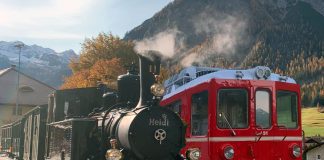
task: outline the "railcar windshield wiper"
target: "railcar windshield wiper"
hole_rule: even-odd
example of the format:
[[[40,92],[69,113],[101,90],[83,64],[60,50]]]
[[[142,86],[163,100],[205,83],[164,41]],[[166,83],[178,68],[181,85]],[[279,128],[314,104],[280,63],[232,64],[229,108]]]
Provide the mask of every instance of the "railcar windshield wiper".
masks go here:
[[[225,121],[231,130],[234,137],[235,135],[236,137],[236,133],[235,132],[228,121],[224,113],[223,112],[219,114],[219,116],[224,118]]]
[[[277,126],[279,129],[283,129],[281,128],[285,129],[286,132],[284,138],[281,140],[284,141],[287,136],[287,132],[288,130],[287,126],[283,125],[279,125]]]

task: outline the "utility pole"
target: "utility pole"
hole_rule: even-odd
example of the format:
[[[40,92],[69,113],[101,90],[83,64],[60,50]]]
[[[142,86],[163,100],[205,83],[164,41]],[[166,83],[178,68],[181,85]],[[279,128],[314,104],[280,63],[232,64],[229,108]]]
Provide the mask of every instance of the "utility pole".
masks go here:
[[[21,54],[21,50],[24,45],[23,43],[18,43],[20,44],[16,44],[15,47],[19,48],[19,52],[18,65],[18,69],[17,74],[18,72],[17,80],[17,84],[16,88],[17,86],[16,90],[17,88],[16,103],[16,107],[15,114],[18,115],[19,107],[19,92],[20,76],[20,62]]]

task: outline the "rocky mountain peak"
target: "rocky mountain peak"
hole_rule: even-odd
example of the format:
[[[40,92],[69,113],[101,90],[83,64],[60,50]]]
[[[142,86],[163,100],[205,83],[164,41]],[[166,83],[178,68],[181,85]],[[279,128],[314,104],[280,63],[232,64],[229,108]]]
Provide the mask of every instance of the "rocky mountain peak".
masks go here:
[[[167,51],[159,50],[162,48],[173,48],[175,53],[173,59],[177,62],[190,54],[199,55],[204,55],[205,59],[209,59],[209,56],[224,56],[230,59],[241,60],[248,55],[255,44],[260,41],[267,41],[272,35],[265,37],[268,32],[272,32],[276,29],[281,28],[295,28],[297,30],[307,30],[303,36],[314,35],[321,39],[324,31],[319,28],[324,28],[324,16],[313,7],[315,4],[323,6],[324,2],[319,2],[315,0],[198,0],[175,0],[165,7],[151,18],[145,21],[139,26],[136,27],[125,35],[124,39],[134,40],[146,49],[155,49],[147,43],[143,46],[142,40],[148,42],[160,42],[161,35],[170,35],[175,38],[167,42],[174,42],[174,46],[170,47],[155,45],[160,43],[150,43],[156,46],[156,49],[162,53]],[[288,44],[288,48],[277,48],[283,51],[296,48],[290,48],[293,45]],[[290,34],[293,30],[284,33],[277,31],[292,38]],[[272,40],[271,45],[277,46],[278,41]],[[278,34],[275,30],[274,35]],[[205,61],[201,59],[200,63]],[[208,52],[209,55],[203,54]],[[303,48],[298,46],[297,48]]]
[[[8,67],[12,64],[18,65],[19,57],[19,51],[21,55],[20,59],[22,71],[34,77],[39,80],[44,82],[52,86],[57,87],[62,84],[63,76],[68,76],[71,72],[69,68],[68,69],[68,64],[72,58],[77,57],[76,53],[72,50],[68,50],[60,53],[58,53],[52,49],[43,47],[38,45],[29,45],[22,43],[24,42],[18,41],[10,42],[0,41],[0,68],[4,68]]]
[[[180,68],[192,65],[213,66],[229,68],[247,68],[261,65],[270,67],[274,72],[291,76],[301,85],[302,95],[302,101],[305,106],[310,105],[315,96],[320,90],[324,90],[323,85],[324,81],[323,76],[324,71],[322,66],[323,62],[324,44],[324,0],[174,0],[151,18],[127,33],[124,38],[128,40],[134,40],[137,51],[156,50],[162,53],[165,57],[168,68],[176,70]]]

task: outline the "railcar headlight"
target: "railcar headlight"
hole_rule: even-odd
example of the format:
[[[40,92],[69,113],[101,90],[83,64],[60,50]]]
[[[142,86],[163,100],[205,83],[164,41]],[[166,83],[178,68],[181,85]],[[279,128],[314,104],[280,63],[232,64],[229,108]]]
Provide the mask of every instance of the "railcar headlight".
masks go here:
[[[158,97],[162,97],[164,95],[165,91],[165,89],[163,85],[161,84],[156,83],[152,85],[151,88],[151,93],[156,96]]]
[[[234,156],[234,152],[235,154],[233,147],[231,146],[226,146],[224,149],[224,157],[229,160],[230,158],[231,160]]]
[[[264,74],[265,79],[269,78],[271,75],[271,70],[268,68],[266,68],[265,71],[265,76]]]
[[[106,154],[105,156],[106,160],[122,160],[123,156],[122,152],[120,150],[116,149],[117,147],[117,141],[116,139],[112,139],[111,138],[110,143],[112,147],[112,149],[107,150]]]
[[[199,160],[201,156],[201,150],[200,152],[199,148],[190,148],[192,149],[188,149],[186,153],[186,155],[187,159],[192,160]]]
[[[297,145],[296,144],[292,146],[292,155],[296,158],[300,157],[301,155],[301,148]]]
[[[259,78],[263,78],[265,74],[265,70],[264,72],[263,68],[259,67],[257,67],[255,73],[258,79]]]

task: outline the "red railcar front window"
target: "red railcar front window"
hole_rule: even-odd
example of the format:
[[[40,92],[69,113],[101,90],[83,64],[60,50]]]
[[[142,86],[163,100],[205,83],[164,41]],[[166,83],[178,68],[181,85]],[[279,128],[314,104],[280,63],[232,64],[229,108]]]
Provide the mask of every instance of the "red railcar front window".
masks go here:
[[[297,95],[295,92],[285,91],[278,91],[277,94],[276,102],[277,116],[277,121],[278,125],[283,126],[284,126],[287,128],[297,128],[298,126],[298,116]]]
[[[227,128],[225,129],[234,128],[247,128],[248,126],[248,95],[246,90],[244,89],[220,89],[218,93],[218,99],[217,112],[219,116],[217,116],[217,126],[220,128]]]
[[[255,111],[256,117],[256,125],[262,128],[269,128],[271,124],[270,119],[270,95],[268,91],[262,90],[258,90],[260,91],[256,91],[256,98],[255,102],[256,112]]]
[[[191,101],[191,134],[194,136],[202,136],[207,134],[208,128],[208,92],[206,91],[204,91],[193,95]]]

